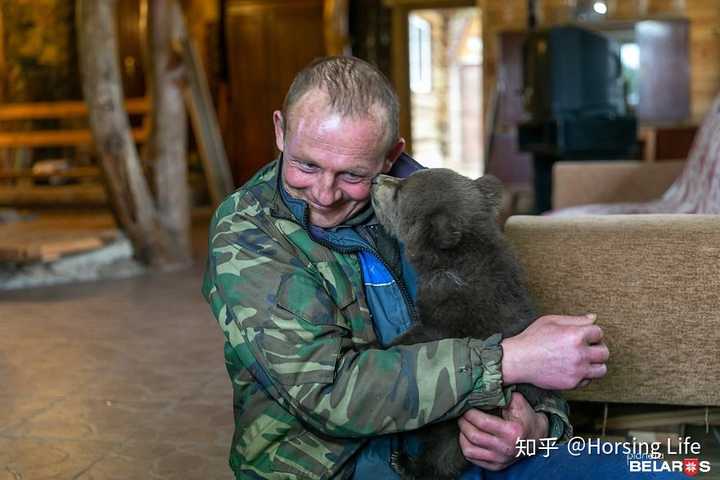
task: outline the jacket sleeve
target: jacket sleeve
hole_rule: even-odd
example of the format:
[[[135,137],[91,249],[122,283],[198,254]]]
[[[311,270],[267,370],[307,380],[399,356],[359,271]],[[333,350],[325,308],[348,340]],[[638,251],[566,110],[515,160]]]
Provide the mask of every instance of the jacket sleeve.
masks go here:
[[[310,264],[305,264],[281,241],[272,237],[253,213],[253,206],[227,209],[225,216],[221,205],[211,224],[209,255],[203,291],[227,340],[262,389],[289,412],[317,431],[331,436],[362,437],[411,430],[432,422],[456,416],[469,407],[488,408],[505,405],[500,371],[501,353],[498,336],[484,341],[466,339],[449,339],[417,345],[393,347],[385,350],[370,348],[358,349],[352,329],[343,316],[344,306]]]
[[[548,437],[557,438],[559,442],[567,442],[573,435],[573,429],[569,419],[569,408],[565,399],[556,392],[552,391],[548,391],[548,395],[544,397],[538,404],[533,407],[535,411],[544,413],[548,416],[549,422],[549,426]]]

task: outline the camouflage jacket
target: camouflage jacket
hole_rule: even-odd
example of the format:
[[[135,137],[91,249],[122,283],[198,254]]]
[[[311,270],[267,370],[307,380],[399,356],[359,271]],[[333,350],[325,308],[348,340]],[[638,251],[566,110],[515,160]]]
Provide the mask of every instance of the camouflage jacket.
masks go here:
[[[225,336],[225,357],[234,392],[235,431],[230,452],[230,465],[237,478],[315,479],[351,477],[355,455],[371,437],[414,429],[437,420],[456,417],[469,407],[489,408],[505,405],[500,369],[501,353],[498,336],[487,340],[449,339],[419,345],[379,348],[365,294],[356,252],[340,251],[320,242],[299,222],[281,199],[278,162],[272,162],[218,207],[210,226],[208,263],[202,289]],[[567,422],[566,407],[562,401],[537,408],[561,419],[556,436],[561,435]]]

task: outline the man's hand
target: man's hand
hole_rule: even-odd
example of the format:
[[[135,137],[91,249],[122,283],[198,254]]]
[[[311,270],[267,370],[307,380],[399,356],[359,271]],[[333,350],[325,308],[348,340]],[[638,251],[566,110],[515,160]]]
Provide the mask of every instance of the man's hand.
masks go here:
[[[594,324],[595,314],[581,316],[560,316],[550,315],[541,317],[519,334],[502,341],[503,355],[502,366],[503,383],[507,385],[519,383],[530,383],[542,388],[553,390],[568,390],[587,384],[590,380],[603,377],[607,371],[606,362],[609,356],[608,347],[604,344],[602,328]]]
[[[534,412],[532,408],[521,394],[516,392],[512,394],[510,404],[502,410],[502,418],[474,409],[469,410],[457,421],[460,428],[459,443],[464,456],[469,461],[487,470],[497,471],[505,468],[518,460],[516,447],[517,439],[537,439],[546,437],[548,433],[548,419],[545,414]]]

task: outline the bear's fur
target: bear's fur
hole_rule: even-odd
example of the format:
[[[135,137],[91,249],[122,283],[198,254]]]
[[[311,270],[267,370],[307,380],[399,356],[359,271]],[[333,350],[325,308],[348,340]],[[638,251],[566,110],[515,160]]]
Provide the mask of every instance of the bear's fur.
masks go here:
[[[379,176],[372,188],[372,201],[378,220],[393,235],[404,244],[406,255],[417,273],[419,322],[394,341],[393,345],[406,345],[447,338],[471,338],[484,339],[496,333],[509,337],[521,332],[536,318],[523,278],[521,267],[506,242],[496,221],[497,211],[501,198],[501,184],[495,177],[487,176],[472,180],[448,169],[428,169],[415,172],[406,179],[398,179],[384,175]],[[401,457],[399,462],[403,475],[409,478],[445,479],[456,478],[468,465],[458,445],[459,429],[455,419],[420,429],[417,434],[423,446],[423,454],[418,458]],[[523,385],[518,387],[531,405],[535,404],[545,392],[531,385]]]

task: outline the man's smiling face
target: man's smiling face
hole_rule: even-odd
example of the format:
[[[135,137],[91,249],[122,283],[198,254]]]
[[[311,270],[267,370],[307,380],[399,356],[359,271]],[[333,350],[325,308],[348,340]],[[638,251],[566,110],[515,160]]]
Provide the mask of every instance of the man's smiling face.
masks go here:
[[[402,150],[405,141],[399,140],[388,152],[382,112],[378,109],[363,117],[358,118],[342,116],[329,108],[326,94],[318,90],[313,90],[304,95],[292,109],[288,119],[283,119],[281,112],[274,112],[276,143],[279,150],[283,152],[282,176],[285,188],[291,196],[305,201],[308,205],[311,224],[325,228],[336,226],[343,223],[365,207],[369,200],[372,179],[378,174],[388,171]]]

